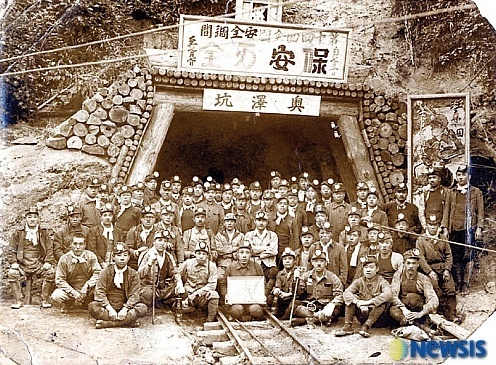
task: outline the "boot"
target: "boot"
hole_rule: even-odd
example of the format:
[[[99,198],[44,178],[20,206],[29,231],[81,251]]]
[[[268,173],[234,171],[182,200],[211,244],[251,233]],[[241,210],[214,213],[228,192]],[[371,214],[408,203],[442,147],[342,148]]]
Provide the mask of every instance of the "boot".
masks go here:
[[[106,328],[119,327],[124,324],[120,321],[111,321],[97,320],[95,326],[97,329]]]
[[[445,317],[447,320],[452,322],[456,320],[456,296],[452,295],[454,296],[450,296],[446,297],[446,300]]]
[[[217,314],[219,303],[219,299],[210,299],[208,302],[207,309],[208,311],[207,322],[214,322]]]
[[[54,286],[52,282],[44,281],[43,280],[42,286],[41,301],[40,306],[43,308],[49,308],[53,306],[48,302],[48,300],[53,290],[53,286]]]
[[[336,331],[335,334],[336,337],[341,337],[354,334],[353,328],[352,327],[352,323],[348,321],[345,321],[345,323],[341,330]]]
[[[359,332],[358,332],[362,337],[366,338],[370,337],[369,328],[370,328],[368,324],[366,323],[364,324],[363,324]]]
[[[20,309],[24,304],[22,300],[22,295],[20,283],[17,281],[12,281],[14,282],[10,282],[11,291],[14,298],[14,302],[11,306],[12,309]]]

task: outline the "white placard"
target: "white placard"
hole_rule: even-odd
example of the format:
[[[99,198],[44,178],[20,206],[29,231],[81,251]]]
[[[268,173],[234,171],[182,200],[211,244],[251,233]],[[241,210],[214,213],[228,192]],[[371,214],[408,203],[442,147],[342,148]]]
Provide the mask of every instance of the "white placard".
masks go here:
[[[265,282],[263,276],[236,276],[234,277],[227,277],[227,288],[226,303],[230,305],[237,304],[266,304],[265,289]]]
[[[287,24],[271,24],[230,19],[222,19],[185,15],[181,15],[179,38],[179,69],[184,71],[272,77],[295,78],[323,81],[346,82],[347,74],[348,44],[349,30],[334,30]]]
[[[204,89],[203,100],[203,110],[230,111],[283,114],[294,115],[319,116],[321,99],[321,96],[315,95],[276,93],[268,92],[246,91],[219,89]]]

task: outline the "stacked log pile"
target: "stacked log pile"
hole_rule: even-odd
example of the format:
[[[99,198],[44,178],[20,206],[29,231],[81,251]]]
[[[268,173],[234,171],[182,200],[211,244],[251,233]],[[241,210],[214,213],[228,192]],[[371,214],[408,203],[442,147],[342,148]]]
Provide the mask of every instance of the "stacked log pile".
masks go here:
[[[407,108],[406,103],[388,99],[383,95],[369,90],[364,96],[362,103],[363,118],[359,121],[363,136],[369,151],[370,158],[381,189],[384,196],[392,198],[394,194],[394,187],[406,180],[406,172],[407,160],[406,156],[407,146]]]
[[[148,69],[136,66],[133,70],[126,71],[124,81],[114,82],[111,86],[101,89],[92,97],[84,101],[80,110],[53,130],[45,142],[50,148],[80,150],[89,154],[104,157],[113,165],[112,176],[125,181],[136,152],[153,109],[154,88],[151,74]]]

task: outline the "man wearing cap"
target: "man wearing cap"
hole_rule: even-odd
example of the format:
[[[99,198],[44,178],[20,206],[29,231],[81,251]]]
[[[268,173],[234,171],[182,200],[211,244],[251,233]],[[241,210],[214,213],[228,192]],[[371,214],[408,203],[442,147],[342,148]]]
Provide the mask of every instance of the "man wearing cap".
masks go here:
[[[196,176],[194,176],[192,180],[192,186],[194,191],[193,200],[194,204],[197,204],[204,200],[204,186],[202,181]]]
[[[439,304],[439,300],[433,287],[430,279],[422,273],[418,272],[420,256],[418,249],[410,249],[403,254],[404,264],[401,270],[396,271],[391,284],[393,296],[392,301],[392,305],[389,311],[391,318],[398,322],[401,327],[410,324],[420,325],[424,324],[429,313],[435,313]]]
[[[161,184],[159,192],[160,194],[160,199],[156,203],[152,204],[152,208],[158,213],[162,211],[165,207],[169,205],[173,207],[174,213],[174,217],[173,224],[182,230],[179,211],[179,206],[173,201],[171,197],[172,191],[172,183],[168,180],[164,180]]]
[[[74,233],[81,232],[86,238],[89,231],[88,227],[82,225],[82,215],[79,206],[72,204],[67,207],[67,223],[66,223],[54,233],[53,240],[53,253],[55,258],[55,262],[58,262],[61,256],[70,250],[70,246]]]
[[[96,178],[91,178],[88,182],[85,190],[80,197],[78,204],[81,211],[82,216],[82,220],[81,224],[89,228],[100,225],[100,213],[96,205],[97,201],[96,197],[98,193],[98,189],[101,184],[100,179]]]
[[[254,218],[257,212],[263,210],[263,203],[261,199],[262,193],[262,188],[260,182],[256,181],[252,183],[251,183],[249,187],[249,193],[250,199],[247,204],[247,210],[253,218]]]
[[[278,238],[278,252],[277,259],[279,268],[282,268],[281,255],[285,248],[289,247],[294,250],[300,247],[298,228],[294,220],[295,219],[288,214],[288,199],[285,197],[278,197],[276,205],[276,212],[269,217],[267,228],[270,231],[275,232]]]
[[[313,182],[307,184],[304,201],[300,203],[306,213],[307,217],[307,222],[310,226],[315,224],[315,209],[317,204],[320,204],[317,193],[318,185],[318,180],[313,180]]]
[[[390,227],[395,227],[395,221],[399,214],[403,214],[404,218],[407,222],[410,230],[415,233],[420,233],[422,228],[419,218],[419,211],[418,207],[414,204],[406,201],[408,193],[408,189],[406,184],[402,182],[398,184],[395,188],[395,200],[384,204],[381,209],[385,212],[388,218],[388,222]]]
[[[281,182],[282,177],[280,173],[277,171],[271,171],[270,175],[269,190],[273,192],[274,194],[277,192]]]
[[[48,299],[53,289],[55,261],[53,255],[53,246],[47,229],[40,226],[39,210],[35,207],[29,207],[25,213],[25,222],[24,227],[15,230],[11,237],[9,244],[6,250],[7,256],[7,260],[10,266],[7,272],[8,280],[14,300],[14,302],[11,306],[12,309],[18,309],[23,306],[21,288],[21,275],[41,277],[43,281],[42,286],[42,300],[40,304],[43,308],[51,307]]]
[[[242,193],[236,193],[235,196],[235,205],[233,209],[233,212],[236,217],[236,222],[235,226],[237,230],[245,234],[254,228],[253,223],[253,219],[249,213],[246,209],[247,204],[247,200],[246,196]]]
[[[139,302],[140,284],[140,280],[137,271],[128,266],[130,255],[128,247],[124,242],[117,242],[113,248],[114,264],[107,267],[102,270],[95,285],[94,301],[89,304],[88,311],[91,316],[96,319],[96,328],[104,328],[126,326],[138,326],[137,319],[145,315],[147,311],[147,306]]]
[[[174,208],[170,205],[165,205],[160,214],[160,221],[155,224],[155,231],[168,231],[171,233],[167,238],[166,251],[172,254],[173,257],[176,264],[179,264],[183,262],[185,258],[184,253],[184,245],[182,239],[182,233],[180,229],[173,224],[175,216]]]
[[[278,271],[276,260],[278,252],[278,237],[276,233],[267,229],[268,223],[268,215],[262,211],[255,214],[255,229],[246,233],[245,236],[245,241],[250,243],[252,250],[252,255],[256,262],[261,265],[265,277],[266,285],[266,296],[271,291],[275,283],[275,279]]]
[[[141,282],[140,297],[140,301],[149,306],[156,305],[160,300],[163,304],[173,301],[176,295],[185,293],[181,278],[176,268],[176,264],[172,255],[166,250],[167,240],[171,233],[167,231],[156,231],[154,235],[154,246],[140,256],[138,272]],[[154,287],[156,300],[153,304],[153,291]]]
[[[146,176],[144,182],[145,186],[144,193],[144,198],[143,205],[146,206],[150,206],[159,200],[159,196],[156,191],[158,184],[157,180],[159,176],[159,172],[154,172],[154,173]]]
[[[131,189],[127,186],[123,186],[119,192],[119,199],[120,203],[115,210],[116,213],[115,218],[115,226],[121,230],[125,238],[127,234],[131,227],[139,224],[141,219],[141,208],[136,207],[131,204],[132,193]]]
[[[389,232],[380,232],[378,235],[378,274],[385,278],[390,284],[392,280],[395,273],[402,268],[403,262],[403,256],[400,254],[392,250],[393,243],[392,236]]]
[[[317,204],[315,207],[314,216],[315,220],[314,223],[310,222],[307,218],[307,225],[310,226],[313,231],[314,236],[317,240],[318,239],[320,230],[328,220],[328,211],[326,207],[322,204]]]
[[[307,215],[305,209],[299,204],[298,197],[298,188],[294,188],[289,191],[287,195],[288,203],[288,214],[294,218],[297,228],[299,236],[301,232],[303,226],[307,226],[308,224]]]
[[[218,255],[217,264],[217,272],[219,283],[219,292],[224,299],[227,289],[227,288],[220,286],[225,280],[225,272],[228,265],[236,259],[235,255],[237,252],[237,248],[241,245],[245,238],[243,233],[236,229],[236,217],[234,213],[227,213],[224,217],[224,228],[218,232],[214,240]]]
[[[306,192],[309,185],[309,174],[306,172],[302,172],[299,176],[297,182],[299,191],[298,196],[300,202],[306,201],[305,200],[306,196]]]
[[[393,226],[396,230],[392,232],[393,244],[393,251],[402,254],[404,254],[406,251],[415,247],[416,235],[411,234],[409,225],[406,217],[403,213],[399,213],[393,222]]]
[[[289,319],[293,294],[297,290],[296,285],[296,280],[294,276],[296,270],[298,270],[295,266],[296,254],[291,248],[286,247],[282,253],[281,258],[283,267],[277,275],[275,285],[271,293],[268,298],[268,305],[272,304],[271,310],[278,318],[285,319]]]
[[[178,203],[179,207],[179,214],[181,225],[183,234],[185,231],[194,227],[194,211],[196,207],[193,201],[194,189],[190,186],[184,188],[182,192],[182,196],[180,202]]]
[[[473,186],[469,186],[468,171],[466,164],[458,167],[455,176],[457,184],[453,189],[448,191],[442,225],[448,229],[449,236],[451,241],[472,246],[477,246],[476,241],[482,241],[482,233],[484,226],[484,205],[482,192],[477,188]],[[452,243],[451,247],[453,255],[453,267],[452,271],[456,284],[456,289],[463,294],[468,294],[468,290],[472,268],[477,251],[465,246],[459,245]]]
[[[303,302],[296,307],[294,315],[301,319],[310,317],[310,322],[314,322],[314,318],[322,323],[330,324],[332,320],[336,320],[342,309],[343,303],[343,285],[339,278],[332,272],[326,269],[326,253],[318,249],[312,253],[311,262],[313,267],[311,270],[304,273],[299,281],[298,289],[298,293]],[[291,324],[292,326],[304,324],[307,321],[295,319]],[[299,272],[296,272],[294,276],[299,277]]]
[[[142,182],[138,182],[131,187],[132,191],[132,195],[131,202],[132,205],[141,209],[143,208],[144,204],[144,191],[145,187],[143,183]]]
[[[343,183],[335,183],[332,187],[332,201],[328,207],[327,205],[328,213],[328,219],[331,224],[333,228],[333,241],[339,241],[339,235],[343,230],[347,223],[348,217],[348,213],[351,207],[352,206],[345,202],[346,192]]]
[[[211,322],[215,321],[219,303],[219,294],[215,291],[217,284],[217,268],[215,264],[209,260],[209,246],[204,242],[199,242],[195,249],[195,257],[188,259],[179,266],[179,273],[183,282],[187,297],[182,302],[182,310],[185,312],[194,311],[194,308],[203,308],[206,306],[208,311],[207,322]]]
[[[347,222],[346,226],[351,228],[355,227],[359,227],[360,231],[360,239],[364,242],[367,238],[367,232],[368,232],[367,228],[361,225],[361,210],[355,206],[351,206],[347,214]],[[347,232],[344,228],[339,235],[338,241],[345,246],[346,244],[346,236]]]
[[[222,189],[220,206],[221,206],[224,212],[224,216],[225,215],[229,213],[232,213],[234,205],[233,196],[233,191],[230,184],[226,183],[227,184],[222,185]]]
[[[270,190],[265,190],[262,195],[263,211],[267,213],[270,216],[274,214],[275,214],[275,206],[274,201],[275,203],[276,195]],[[279,196],[278,192],[277,196]]]
[[[55,276],[55,280],[57,288],[52,294],[51,299],[55,302],[63,305],[62,312],[65,313],[73,306],[87,307],[90,302],[93,301],[94,288],[101,270],[101,267],[96,256],[93,252],[86,250],[86,238],[80,233],[75,233],[71,246],[71,251],[63,255],[58,263]]]
[[[215,244],[214,240],[215,236],[211,229],[205,228],[206,210],[202,207],[197,207],[194,212],[194,227],[188,230],[183,233],[184,255],[186,259],[194,256],[194,251],[196,247],[199,242],[206,242],[208,243],[211,255],[211,260],[215,262],[217,257],[217,252],[215,248]]]
[[[237,256],[237,260],[228,265],[226,272],[226,283],[228,277],[247,276],[264,276],[263,270],[260,264],[251,259],[252,255],[252,247],[249,241],[245,240],[238,248]],[[260,304],[242,305],[244,304],[236,304],[231,306],[230,311],[229,311],[234,320],[238,320],[244,315],[249,315],[251,319],[263,319],[263,310]]]
[[[332,188],[334,184],[334,179],[330,178],[326,180],[321,181],[320,188],[321,200],[322,204],[328,209],[331,204],[332,200]]]
[[[451,272],[453,261],[453,257],[450,245],[445,236],[441,234],[439,220],[434,213],[428,218],[426,232],[417,239],[416,245],[420,253],[425,259],[427,266],[421,264],[421,268],[431,279],[435,288],[437,283],[443,294],[440,298],[440,306],[439,311],[444,314],[449,321],[454,321],[456,318],[456,297],[455,284]]]
[[[110,189],[108,185],[106,184],[101,184],[98,189],[98,192],[96,198],[96,203],[97,209],[100,209],[105,203],[110,202]]]
[[[362,326],[358,333],[363,337],[370,337],[369,329],[373,326],[385,311],[388,304],[392,299],[392,292],[390,284],[378,274],[378,262],[375,255],[368,255],[361,258],[362,269],[363,275],[357,279],[344,291],[343,296],[345,304],[345,322],[343,328],[335,333],[335,337],[350,335],[354,333],[352,326],[354,316],[356,316]]]
[[[338,242],[332,240],[332,227],[329,222],[325,222],[323,226],[319,231],[319,241],[315,242],[310,249],[312,258],[315,250],[319,249],[326,254],[327,264],[326,268],[337,276],[341,281],[344,286],[346,284],[348,272],[347,261],[347,256],[343,245]]]
[[[428,170],[428,185],[420,189],[420,194],[416,199],[419,210],[419,219],[425,231],[427,224],[427,220],[431,215],[435,215],[438,219],[442,219],[443,217],[448,190],[447,188],[441,185],[442,178],[444,175],[444,168],[435,167]],[[443,230],[446,227],[442,226]]]
[[[218,183],[215,183],[214,190],[214,199],[216,203],[220,204],[222,200],[222,192],[223,188],[222,184]]]
[[[296,259],[295,260],[295,265],[305,270],[311,266],[311,262],[310,249],[315,239],[313,230],[307,226],[303,226],[301,232],[301,247],[295,250]]]
[[[215,201],[215,184],[207,182],[203,185],[205,185],[205,191],[204,195],[205,199],[201,202],[197,204],[197,208],[203,208],[205,211],[205,222],[204,224],[206,228],[211,230],[213,233],[215,235],[223,224],[224,215],[224,211],[222,207]]]
[[[155,231],[156,213],[150,206],[145,206],[141,212],[141,224],[133,227],[128,231],[125,242],[129,250],[129,259],[128,266],[136,270],[138,269],[138,260],[141,254],[153,246],[153,240]]]
[[[101,224],[90,229],[87,238],[87,249],[95,254],[101,267],[105,268],[112,263],[112,251],[115,243],[123,241],[126,237],[120,228],[115,226],[113,223],[114,217],[114,208],[112,204],[106,203],[101,208]]]
[[[378,205],[379,199],[378,192],[375,187],[370,188],[366,199],[367,207],[362,210],[362,220],[378,224],[382,227],[388,227],[388,219],[386,213],[380,209]]]
[[[175,203],[179,205],[181,199],[182,181],[178,175],[176,175],[171,178],[171,185],[172,189],[171,194],[171,200]]]
[[[286,195],[290,192],[288,191],[294,188],[298,191],[298,186],[299,185],[295,184],[295,187],[290,187],[287,180],[283,179],[282,179],[278,189],[278,194],[279,192],[280,196],[288,196]]]
[[[351,205],[356,207],[361,210],[366,209],[367,205],[367,198],[369,191],[369,187],[367,183],[363,181],[360,182],[359,183],[358,181],[356,193],[357,191],[357,199],[356,201],[351,203]]]
[[[347,280],[345,286],[349,286],[353,281],[355,277],[357,269],[360,265],[360,261],[359,258],[366,254],[366,247],[360,242],[361,232],[361,227],[354,225],[356,226],[346,226],[344,230],[345,240],[345,249],[347,257],[348,269]]]

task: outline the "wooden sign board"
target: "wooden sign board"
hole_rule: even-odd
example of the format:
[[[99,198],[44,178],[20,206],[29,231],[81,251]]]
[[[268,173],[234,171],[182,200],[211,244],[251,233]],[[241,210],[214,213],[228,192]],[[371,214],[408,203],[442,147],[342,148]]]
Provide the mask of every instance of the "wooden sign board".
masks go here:
[[[230,305],[239,304],[266,304],[265,289],[265,282],[263,276],[236,276],[234,277],[227,277],[227,288],[226,303]]]
[[[203,109],[207,110],[249,112],[295,115],[319,116],[320,108],[321,96],[313,95],[306,95],[264,92],[215,89],[204,89],[203,100]]]
[[[300,78],[319,81],[346,82],[347,74],[349,30],[336,30],[288,24],[272,24],[250,21],[243,21],[231,19],[222,19],[185,15],[181,15],[179,35],[179,51],[178,68],[182,71],[283,78]]]
[[[414,95],[408,96],[408,180],[410,194],[414,194],[427,184],[427,173],[431,167],[444,166],[454,175],[458,166],[469,163],[470,145],[470,111],[469,96],[466,92],[458,94],[446,94]]]

